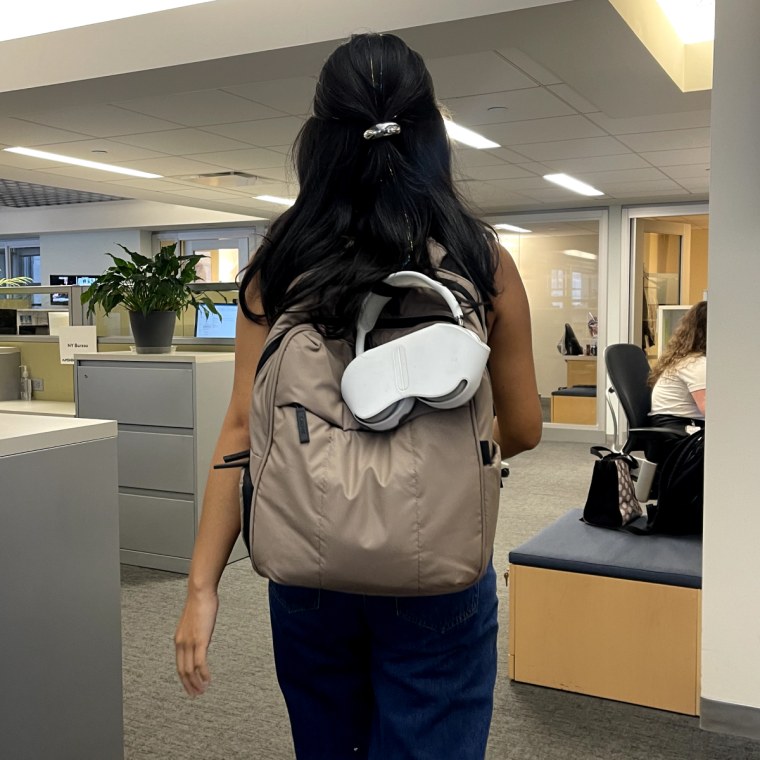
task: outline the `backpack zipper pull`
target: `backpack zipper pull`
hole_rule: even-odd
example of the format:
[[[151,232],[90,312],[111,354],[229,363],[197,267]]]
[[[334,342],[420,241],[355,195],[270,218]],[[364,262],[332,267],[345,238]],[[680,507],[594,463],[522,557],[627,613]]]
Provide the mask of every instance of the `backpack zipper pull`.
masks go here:
[[[310,441],[306,411],[305,407],[299,404],[294,404],[296,416],[296,421],[300,443],[303,444],[311,442]]]

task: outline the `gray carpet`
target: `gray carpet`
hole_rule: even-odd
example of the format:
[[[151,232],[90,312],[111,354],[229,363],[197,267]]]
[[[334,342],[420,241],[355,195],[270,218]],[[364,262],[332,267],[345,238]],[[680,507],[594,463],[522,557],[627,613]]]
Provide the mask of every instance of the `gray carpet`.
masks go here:
[[[274,677],[265,582],[254,574],[244,560],[227,567],[220,588],[221,607],[210,656],[213,682],[207,694],[193,701],[184,696],[174,673],[173,632],[183,601],[185,576],[122,566],[125,746],[127,760],[293,760],[286,710]],[[760,760],[760,743],[701,731],[695,718],[510,682],[507,678],[507,589],[500,579],[500,667],[488,760]],[[511,459],[511,474],[505,485],[495,552],[498,575],[504,573],[507,553],[572,507],[583,504],[593,463],[586,444],[542,443],[536,450]]]

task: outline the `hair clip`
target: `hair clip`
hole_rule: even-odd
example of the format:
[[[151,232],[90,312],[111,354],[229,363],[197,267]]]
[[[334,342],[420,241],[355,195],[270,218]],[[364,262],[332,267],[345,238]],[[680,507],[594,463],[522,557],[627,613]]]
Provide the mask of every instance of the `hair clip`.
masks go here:
[[[388,137],[399,134],[401,132],[401,128],[399,124],[395,122],[384,122],[376,124],[364,131],[363,135],[364,139],[369,140]]]

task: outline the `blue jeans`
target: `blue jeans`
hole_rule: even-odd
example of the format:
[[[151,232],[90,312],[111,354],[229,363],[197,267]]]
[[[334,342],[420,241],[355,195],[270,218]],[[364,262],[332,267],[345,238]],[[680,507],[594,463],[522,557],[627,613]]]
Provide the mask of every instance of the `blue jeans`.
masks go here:
[[[467,590],[442,596],[401,598],[364,596],[282,585],[270,582],[269,593],[275,660],[278,679],[288,708],[297,760],[448,760],[483,760],[492,713],[496,666],[497,605],[494,570],[491,566],[481,581]]]

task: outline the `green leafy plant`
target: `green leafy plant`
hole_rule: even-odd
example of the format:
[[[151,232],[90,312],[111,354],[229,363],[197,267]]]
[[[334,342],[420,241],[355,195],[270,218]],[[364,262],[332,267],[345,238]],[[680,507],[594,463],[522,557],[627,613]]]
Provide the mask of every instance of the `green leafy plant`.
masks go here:
[[[88,314],[92,314],[97,306],[101,306],[106,316],[116,307],[122,305],[129,311],[147,314],[154,311],[174,312],[179,313],[192,305],[207,314],[212,313],[219,316],[219,312],[209,297],[194,290],[190,286],[197,278],[195,267],[204,256],[198,254],[188,255],[176,255],[176,242],[163,246],[154,258],[148,257],[130,250],[121,244],[117,244],[132,260],[106,253],[115,262],[87,288],[81,296],[82,303],[88,305]]]
[[[29,284],[33,282],[32,278],[20,276],[21,277],[9,278],[0,278],[0,287],[9,286],[21,286]]]

